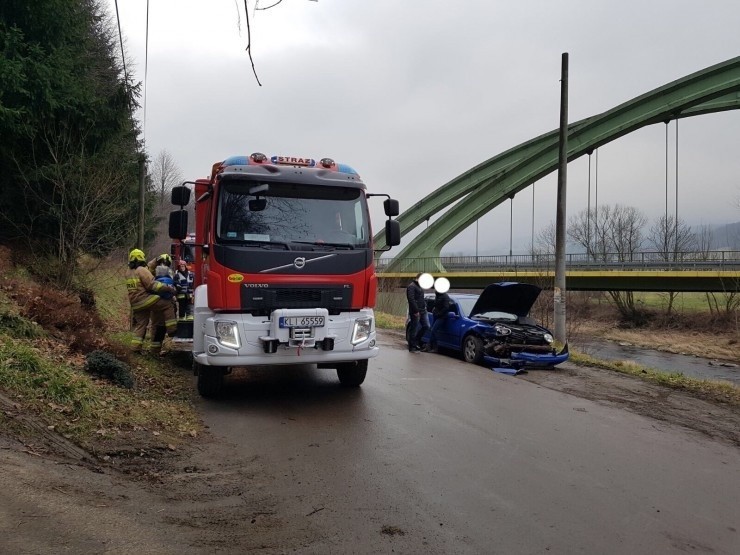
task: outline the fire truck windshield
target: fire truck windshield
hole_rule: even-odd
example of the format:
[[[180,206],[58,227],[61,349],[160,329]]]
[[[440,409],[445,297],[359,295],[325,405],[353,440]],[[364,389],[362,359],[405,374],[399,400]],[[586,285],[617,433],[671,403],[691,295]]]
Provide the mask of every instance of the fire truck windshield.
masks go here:
[[[235,180],[225,182],[219,198],[217,221],[218,242],[244,244],[255,243],[285,247],[293,243],[343,246],[358,248],[369,246],[370,234],[365,196],[359,188],[283,183],[261,183],[253,181]]]

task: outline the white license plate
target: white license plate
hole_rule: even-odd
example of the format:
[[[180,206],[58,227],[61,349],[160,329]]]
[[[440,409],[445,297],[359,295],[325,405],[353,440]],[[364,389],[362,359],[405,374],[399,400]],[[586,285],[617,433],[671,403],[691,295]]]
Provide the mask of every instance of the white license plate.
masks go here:
[[[325,327],[325,316],[299,316],[297,317],[280,317],[279,322],[279,327],[282,328],[305,327]]]

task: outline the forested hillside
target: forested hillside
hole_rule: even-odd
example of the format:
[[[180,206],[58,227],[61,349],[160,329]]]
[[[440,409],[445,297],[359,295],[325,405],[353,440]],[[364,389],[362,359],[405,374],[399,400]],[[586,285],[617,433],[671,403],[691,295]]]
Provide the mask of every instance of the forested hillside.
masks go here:
[[[140,86],[127,76],[119,46],[119,37],[115,22],[97,0],[4,0],[0,5],[0,242],[8,244],[43,268],[43,273],[64,287],[73,285],[79,257],[84,254],[103,256],[117,248],[134,246],[136,240],[140,168],[145,155],[140,132],[132,113],[137,107]]]

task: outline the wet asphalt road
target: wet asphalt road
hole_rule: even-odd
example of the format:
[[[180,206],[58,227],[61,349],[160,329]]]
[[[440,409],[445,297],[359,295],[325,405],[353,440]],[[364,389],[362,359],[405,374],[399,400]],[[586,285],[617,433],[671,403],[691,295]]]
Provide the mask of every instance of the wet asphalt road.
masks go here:
[[[233,445],[234,456],[262,464],[281,526],[273,545],[313,553],[530,553],[662,553],[692,551],[734,554],[740,552],[740,454],[738,450],[685,430],[548,389],[446,356],[408,353],[395,336],[381,336],[381,355],[372,361],[366,382],[359,390],[339,388],[335,372],[308,367],[253,371],[229,377],[225,398],[201,403],[204,417],[212,433]]]

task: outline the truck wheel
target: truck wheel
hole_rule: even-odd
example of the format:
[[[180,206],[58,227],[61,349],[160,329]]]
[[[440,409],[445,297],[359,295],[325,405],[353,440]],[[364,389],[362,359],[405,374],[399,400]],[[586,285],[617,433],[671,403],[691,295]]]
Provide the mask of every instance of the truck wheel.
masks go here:
[[[482,362],[484,354],[483,351],[483,343],[481,339],[474,335],[469,335],[464,339],[462,352],[464,360],[469,363],[478,364]]]
[[[222,390],[224,379],[224,371],[221,367],[205,366],[193,361],[194,370],[197,374],[197,390],[201,396],[207,398],[216,397]]]
[[[362,360],[355,363],[345,363],[337,366],[337,373],[341,385],[349,387],[359,387],[364,381],[366,376],[368,365],[368,360]]]

